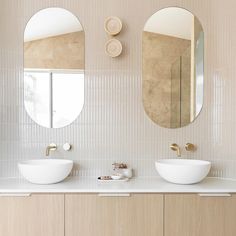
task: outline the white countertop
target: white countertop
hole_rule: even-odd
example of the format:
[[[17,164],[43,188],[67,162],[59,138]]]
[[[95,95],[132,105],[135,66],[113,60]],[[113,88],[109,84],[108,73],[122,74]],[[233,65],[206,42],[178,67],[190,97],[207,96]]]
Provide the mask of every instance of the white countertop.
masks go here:
[[[159,177],[151,178],[134,178],[126,182],[114,183],[102,183],[98,182],[96,178],[87,178],[71,177],[60,183],[49,185],[40,185],[32,184],[22,179],[12,178],[4,178],[0,179],[0,194],[13,193],[236,193],[236,180],[225,179],[215,178],[207,178],[200,183],[192,185],[182,185],[172,184],[167,182],[163,180]]]

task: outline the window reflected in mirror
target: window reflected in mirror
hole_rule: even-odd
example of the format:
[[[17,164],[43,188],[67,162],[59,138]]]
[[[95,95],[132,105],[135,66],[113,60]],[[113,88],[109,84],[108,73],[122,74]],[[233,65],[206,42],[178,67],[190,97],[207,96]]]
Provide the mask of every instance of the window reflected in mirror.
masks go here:
[[[198,19],[190,12],[184,9],[176,7],[170,7],[161,10],[152,15],[147,21],[144,28],[142,41],[143,81],[143,103],[145,111],[151,120],[162,127],[171,128],[179,128],[187,125],[194,121],[201,111],[203,104],[204,61],[204,35],[202,26]]]
[[[26,110],[30,117],[39,125],[49,128],[58,128],[66,126],[72,123],[78,116],[82,110],[84,102],[84,31],[77,17],[67,10],[59,8],[47,8],[36,13],[29,21],[26,27],[24,37],[24,101]]]

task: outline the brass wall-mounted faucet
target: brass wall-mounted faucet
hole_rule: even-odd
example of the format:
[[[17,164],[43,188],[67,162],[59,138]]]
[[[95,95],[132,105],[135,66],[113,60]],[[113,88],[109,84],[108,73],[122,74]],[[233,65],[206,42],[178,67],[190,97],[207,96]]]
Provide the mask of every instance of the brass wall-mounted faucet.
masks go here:
[[[180,157],[181,155],[181,151],[179,146],[177,145],[179,144],[174,143],[170,145],[171,150],[176,151],[177,152],[177,156]]]
[[[47,145],[46,152],[46,156],[49,156],[50,152],[51,151],[55,151],[57,149],[57,145],[55,143],[51,143],[48,147]]]

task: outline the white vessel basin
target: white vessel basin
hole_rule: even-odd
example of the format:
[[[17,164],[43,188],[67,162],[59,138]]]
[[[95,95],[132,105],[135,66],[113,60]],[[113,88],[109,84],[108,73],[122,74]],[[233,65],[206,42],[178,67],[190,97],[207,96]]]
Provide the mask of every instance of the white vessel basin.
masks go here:
[[[59,159],[41,159],[37,160],[30,160],[19,162],[18,165],[19,170],[23,177],[29,181],[29,182],[37,184],[52,184],[57,183],[65,179],[70,173],[72,169],[73,165],[73,161],[69,160]]]
[[[182,159],[163,159],[156,161],[155,164],[156,169],[161,177],[169,182],[175,183],[178,184],[192,184],[197,183],[201,181],[206,177],[209,172],[211,167],[211,163],[207,161],[198,160]]]

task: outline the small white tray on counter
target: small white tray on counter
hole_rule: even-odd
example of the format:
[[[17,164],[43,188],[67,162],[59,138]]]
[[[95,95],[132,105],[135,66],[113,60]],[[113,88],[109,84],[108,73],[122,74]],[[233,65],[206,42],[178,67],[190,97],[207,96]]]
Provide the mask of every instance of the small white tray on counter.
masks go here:
[[[101,177],[99,177],[97,178],[98,182],[105,183],[116,183],[125,182],[129,181],[129,178],[123,178],[116,180],[112,179],[104,180],[98,179]]]

